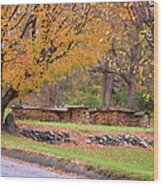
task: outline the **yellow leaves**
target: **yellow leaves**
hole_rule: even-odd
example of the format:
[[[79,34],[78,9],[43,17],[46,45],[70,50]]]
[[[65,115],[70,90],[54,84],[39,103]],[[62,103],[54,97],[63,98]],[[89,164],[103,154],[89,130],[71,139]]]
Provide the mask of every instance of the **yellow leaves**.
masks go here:
[[[125,1],[123,4],[124,7],[127,7],[128,5],[127,1],[126,3]]]
[[[29,7],[25,6],[20,6],[20,14],[13,18],[8,22],[7,21],[16,6],[11,7],[9,6],[8,12],[5,5],[2,11],[4,14],[2,21],[3,29],[4,34],[2,38],[4,43],[3,53],[8,53],[5,56],[5,60],[12,62],[5,64],[2,70],[3,75],[2,78],[4,84],[9,84],[20,91],[20,95],[24,96],[28,89],[35,90],[42,85],[43,81],[47,80],[48,82],[52,83],[74,69],[83,66],[86,68],[90,65],[95,65],[98,59],[102,57],[106,51],[112,48],[112,38],[121,38],[123,33],[123,27],[121,21],[117,16],[128,17],[122,6],[116,7],[114,3],[90,3],[92,9],[86,17],[86,10],[87,6],[80,3],[75,5],[76,10],[73,10],[74,5],[61,4],[47,5],[29,5]],[[29,16],[37,20],[36,23],[35,38],[32,38],[33,30],[32,23],[28,28],[23,38],[19,38],[29,18]],[[16,29],[10,30],[17,22],[24,12],[26,14],[24,18]],[[49,65],[45,62],[49,59],[50,60],[63,54],[65,54],[62,58],[55,60],[53,64]],[[54,50],[49,58],[47,57],[52,42],[56,50]],[[116,23],[114,27],[115,32],[113,32],[112,23],[113,17]],[[101,11],[101,16],[96,16],[97,10]],[[68,47],[73,40],[73,44],[71,47],[71,51]],[[112,67],[116,69],[117,64],[113,63]],[[83,25],[84,26],[80,33],[78,32]],[[143,72],[143,69],[140,69],[140,76]],[[117,71],[120,72],[121,68],[117,68]],[[105,21],[107,17],[110,21]],[[92,20],[90,22],[85,19]],[[95,17],[92,19],[92,14]]]
[[[143,99],[144,98],[146,102],[150,102],[149,101],[151,95],[148,93],[144,93],[143,95]]]
[[[109,7],[111,8],[115,6],[115,3],[109,3]]]
[[[149,78],[153,78],[153,77],[152,73],[149,73]]]
[[[120,68],[119,68],[116,69],[119,74],[121,70]]]
[[[43,81],[47,80],[52,83],[55,79],[65,75],[70,70],[82,64],[82,57],[83,53],[79,55],[81,59],[77,58],[75,53],[70,53],[69,59],[66,58],[68,54],[60,60],[58,60],[54,63],[48,67],[44,57],[46,57],[46,52],[51,46],[49,41],[53,41],[54,47],[57,47],[57,50],[52,54],[52,58],[61,55],[68,50],[68,45],[72,40],[75,45],[83,40],[84,36],[81,34],[77,36],[76,33],[75,26],[84,23],[85,19],[84,13],[84,9],[78,13],[76,11],[75,15],[70,11],[73,6],[67,6],[67,4],[59,4],[55,10],[55,5],[50,5],[50,7],[42,5],[29,5],[29,9],[27,6],[20,6],[20,14],[13,18],[8,22],[7,22],[15,7],[8,6],[4,6],[3,10],[4,14],[2,22],[3,30],[3,52],[5,61],[10,61],[5,63],[4,63],[2,71],[3,76],[2,81],[4,85],[9,85],[13,86],[17,90],[19,90],[21,96],[25,95],[28,89],[35,90],[42,85]],[[34,40],[31,38],[33,29],[27,29],[26,33],[22,39],[20,36],[30,15],[33,15],[33,18],[37,19],[36,25],[36,32]],[[20,23],[16,29],[10,30],[14,25],[16,25],[21,17],[25,12],[27,12],[26,16]],[[40,53],[44,48],[45,50],[44,54]],[[37,58],[41,61],[37,65]],[[10,9],[6,12],[6,7]],[[79,14],[83,15],[84,18],[82,18]],[[82,6],[79,3],[78,7]],[[77,21],[73,23],[70,21],[76,21]],[[65,21],[63,20],[68,19]]]
[[[93,85],[93,88],[97,91],[101,91],[102,90],[102,86],[100,85]]]
[[[99,41],[99,43],[102,43],[104,40],[104,38],[101,38]]]
[[[90,2],[90,5],[96,5],[98,3],[94,2]]]
[[[110,34],[110,31],[107,31],[105,34],[106,36]]]
[[[143,72],[144,68],[141,66],[140,68],[139,66],[140,72],[140,76],[142,79],[143,75]]]

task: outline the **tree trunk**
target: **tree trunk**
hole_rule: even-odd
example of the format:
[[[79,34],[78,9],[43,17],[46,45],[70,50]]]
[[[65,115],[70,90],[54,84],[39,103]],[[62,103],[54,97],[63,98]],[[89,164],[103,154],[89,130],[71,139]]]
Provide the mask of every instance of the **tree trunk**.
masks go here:
[[[19,129],[15,122],[14,116],[10,113],[6,116],[5,120],[5,124],[3,126],[3,130],[4,130],[10,134],[13,135],[18,135],[19,133]]]
[[[114,75],[112,74],[107,73],[109,72],[104,72],[103,83],[103,105],[106,106],[110,106],[111,102],[112,94],[114,79]]]
[[[134,109],[134,105],[135,91],[135,81],[130,81],[128,85],[128,108],[132,110]]]
[[[11,86],[6,92],[4,96],[2,97],[1,102],[1,127],[3,128],[4,123],[3,122],[5,109],[10,102],[14,99],[18,97],[18,93],[19,92],[15,91]]]

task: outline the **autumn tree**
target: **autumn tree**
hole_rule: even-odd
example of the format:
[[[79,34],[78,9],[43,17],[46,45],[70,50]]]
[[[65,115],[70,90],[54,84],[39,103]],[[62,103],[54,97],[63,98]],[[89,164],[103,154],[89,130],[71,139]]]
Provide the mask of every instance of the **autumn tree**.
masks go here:
[[[128,89],[128,108],[134,109],[135,87],[136,82],[138,81],[144,84],[149,85],[153,78],[153,27],[154,29],[153,20],[153,5],[146,2],[133,2],[131,3],[115,3],[113,6],[112,11],[104,10],[105,16],[103,16],[103,19],[110,24],[109,30],[106,34],[103,40],[107,40],[109,45],[111,46],[109,50],[105,50],[104,56],[102,57],[103,63],[98,63],[96,67],[93,68],[94,71],[102,72],[104,75],[104,82],[109,82],[104,84],[104,89],[103,104],[109,106],[111,98],[113,86],[113,78],[115,75],[120,77],[126,82]]]
[[[4,110],[11,101],[19,96],[22,97],[29,92],[38,90],[38,88],[42,86],[45,81],[52,83],[56,80],[56,77],[62,76],[74,65],[71,63],[75,62],[73,51],[80,43],[83,39],[82,30],[91,19],[89,4],[77,4],[61,4],[15,5],[2,5],[1,22],[2,28],[1,49],[2,57],[1,55],[2,75],[2,89],[6,90],[2,96],[1,117],[1,121],[3,121]],[[67,56],[69,56],[69,60],[67,60]],[[73,60],[71,60],[71,56],[73,56]]]
[[[121,19],[124,23],[124,27],[125,29],[123,35],[116,41],[115,48],[117,59],[116,65],[119,72],[118,72],[123,78],[126,82],[128,86],[128,107],[132,109],[134,108],[135,89],[135,85],[137,81],[143,83],[148,81],[148,86],[153,79],[153,50],[151,50],[153,41],[148,35],[153,35],[154,26],[149,15],[153,16],[153,7],[148,7],[149,3],[144,2],[136,3],[128,3],[124,5],[124,11],[126,12],[128,19],[124,18],[120,14]],[[149,27],[147,27],[148,24],[146,23],[147,19],[150,23]],[[146,21],[142,18],[147,16]],[[136,9],[137,6],[140,9]],[[141,17],[140,14],[144,14]]]
[[[107,55],[103,56],[102,59],[98,59],[97,61],[97,65],[93,66],[90,67],[90,72],[97,73],[98,73],[102,74],[103,78],[102,85],[102,105],[105,106],[110,106],[112,98],[112,95],[114,87],[114,81],[115,73],[110,73],[109,68],[109,63],[111,63],[110,59],[109,61],[109,58],[110,57],[110,58],[115,57],[112,55],[114,55],[112,51],[113,50],[109,50],[108,52],[107,50]],[[109,55],[109,57],[108,57],[108,55]]]
[[[2,27],[1,31],[2,35],[1,42],[2,89],[3,91],[1,113],[1,121],[3,121],[4,110],[9,103],[14,99],[18,97],[23,97],[30,92],[35,92],[47,82],[49,86],[54,85],[54,83],[59,82],[59,78],[64,77],[75,68],[83,68],[87,71],[90,66],[97,66],[104,76],[103,83],[103,101],[106,106],[110,104],[114,76],[121,77],[126,83],[128,87],[128,108],[134,108],[135,85],[136,81],[147,84],[146,80],[150,81],[153,77],[153,73],[149,73],[153,68],[153,13],[152,4],[142,2],[138,3],[82,3],[72,4],[14,5],[2,5],[1,23]]]

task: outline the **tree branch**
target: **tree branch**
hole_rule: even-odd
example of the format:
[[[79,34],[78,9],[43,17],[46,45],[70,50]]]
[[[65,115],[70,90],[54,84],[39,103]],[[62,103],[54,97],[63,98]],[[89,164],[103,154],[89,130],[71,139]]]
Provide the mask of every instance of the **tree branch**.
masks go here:
[[[8,23],[10,21],[17,11],[19,7],[19,5],[17,5],[13,11],[13,12],[10,17],[9,16]]]

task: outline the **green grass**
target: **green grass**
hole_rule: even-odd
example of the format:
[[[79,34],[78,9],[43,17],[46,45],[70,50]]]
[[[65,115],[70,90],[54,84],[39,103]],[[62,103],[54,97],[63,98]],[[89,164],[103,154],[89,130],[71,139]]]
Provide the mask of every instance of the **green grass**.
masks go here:
[[[45,121],[31,120],[17,120],[17,122],[24,122],[30,124],[28,125],[33,124],[41,126],[52,126],[60,128],[69,129],[74,129],[78,130],[82,132],[86,132],[91,133],[93,131],[107,131],[105,132],[112,131],[140,131],[149,132],[153,132],[153,128],[149,128],[135,127],[112,126],[99,125],[85,124],[68,123],[61,123]]]
[[[153,162],[154,164],[153,156],[153,152],[142,149],[132,148],[118,148],[116,147],[108,149],[108,148],[100,150],[98,149],[94,150],[90,149],[85,150],[78,147],[70,147],[52,146],[39,143],[32,141],[30,141],[16,137],[11,136],[3,132],[2,135],[2,147],[11,148],[15,148],[32,151],[50,154],[50,155],[54,155],[70,159],[77,159],[88,164],[93,166],[97,169],[102,169],[106,170],[116,176],[121,175],[132,179],[149,180],[153,180]],[[73,129],[78,130],[82,132],[86,132],[90,133],[96,131],[136,131],[153,132],[153,127],[149,128],[133,127],[111,126],[105,126],[84,124],[66,123],[61,123],[41,121],[31,120],[16,120],[16,122],[24,122],[29,124],[29,125],[33,124],[41,126],[52,126],[60,128],[69,129]],[[12,111],[10,109],[6,109],[5,116]],[[153,119],[150,121],[153,122]]]
[[[122,148],[117,147],[108,149],[100,150],[99,149],[95,150],[82,149],[78,147],[67,147],[42,144],[37,142],[26,140],[19,137],[12,136],[2,131],[2,147],[10,148],[14,148],[22,150],[32,151],[39,152],[47,154],[54,155],[69,159],[76,159],[87,164],[87,165],[91,165],[97,169],[101,169],[112,173],[112,175],[116,177],[121,175],[131,179],[149,180],[153,180],[153,151],[148,151],[144,149]]]

